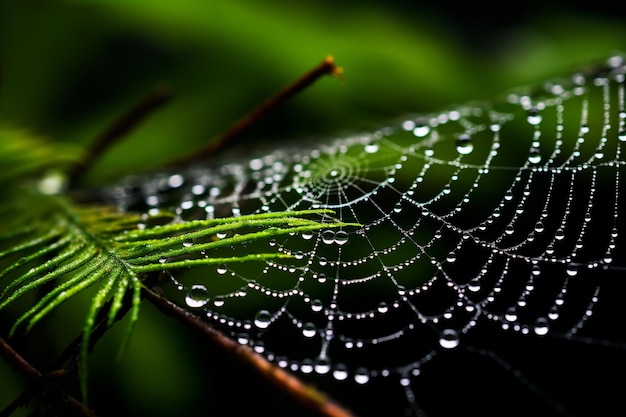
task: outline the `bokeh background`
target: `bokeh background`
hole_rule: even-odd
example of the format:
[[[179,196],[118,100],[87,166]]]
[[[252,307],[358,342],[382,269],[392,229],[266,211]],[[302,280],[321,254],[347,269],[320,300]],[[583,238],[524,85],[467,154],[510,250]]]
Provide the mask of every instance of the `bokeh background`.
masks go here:
[[[513,87],[535,83],[601,61],[613,53],[626,51],[626,18],[617,3],[600,8],[591,2],[562,4],[533,1],[501,3],[462,3],[378,0],[295,2],[280,0],[220,2],[197,0],[58,0],[54,1],[0,0],[0,126],[13,126],[27,129],[52,140],[86,144],[158,83],[168,82],[175,91],[175,99],[129,135],[126,141],[107,154],[89,173],[86,180],[98,185],[128,173],[152,169],[207,142],[251,108],[330,54],[344,69],[344,81],[325,78],[266,117],[234,145],[234,152],[296,140],[324,140],[349,132],[375,128],[408,113],[436,111],[472,100],[490,100]],[[306,414],[241,365],[146,305],[128,351],[119,363],[114,360],[121,333],[116,327],[100,342],[90,360],[92,405],[104,415],[131,414],[161,416],[253,413],[257,415]],[[79,331],[85,305],[70,303],[42,326],[33,337],[39,347],[31,347],[33,356],[60,349]],[[0,410],[21,392],[25,381],[2,361],[0,365]]]

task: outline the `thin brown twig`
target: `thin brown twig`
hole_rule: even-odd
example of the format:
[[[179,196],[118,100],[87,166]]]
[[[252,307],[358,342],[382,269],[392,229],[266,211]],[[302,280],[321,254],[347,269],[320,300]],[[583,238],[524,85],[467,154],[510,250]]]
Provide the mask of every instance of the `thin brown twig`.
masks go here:
[[[172,166],[183,166],[203,158],[213,155],[243,133],[247,129],[274,107],[308,87],[321,77],[325,75],[329,75],[340,77],[343,71],[341,67],[337,66],[334,62],[333,57],[327,56],[322,62],[293,82],[283,88],[235,123],[224,133],[210,140],[205,146],[190,153],[174,160],[167,165]]]
[[[41,378],[43,374],[37,369],[33,366],[10,345],[8,343],[4,338],[0,337],[0,352],[5,358],[8,362],[12,364],[23,374],[31,378],[36,379]]]
[[[90,168],[95,161],[120,139],[126,135],[149,115],[169,101],[173,95],[170,87],[166,84],[159,84],[146,96],[106,128],[91,144],[85,157],[75,165],[68,175],[70,184],[76,184],[84,173]]]
[[[320,416],[329,417],[353,417],[353,414],[316,389],[305,384],[293,375],[274,365],[249,347],[238,343],[225,335],[204,321],[199,317],[185,310],[152,290],[146,290],[145,295],[158,309],[204,335],[219,346],[245,363],[251,366],[269,381],[304,405],[317,412]]]
[[[40,383],[45,380],[49,381],[61,378],[66,377],[67,373],[64,369],[60,369],[47,373],[42,373],[13,348],[4,338],[0,337],[0,352],[8,362],[14,365],[16,369],[29,378],[34,382]],[[31,388],[27,388],[24,392],[4,409],[0,411],[0,416],[4,417],[10,415],[21,406],[27,403],[29,398],[33,395],[33,389],[31,385]],[[71,395],[67,394],[64,399],[70,406],[86,417],[96,417],[96,415],[88,406]]]

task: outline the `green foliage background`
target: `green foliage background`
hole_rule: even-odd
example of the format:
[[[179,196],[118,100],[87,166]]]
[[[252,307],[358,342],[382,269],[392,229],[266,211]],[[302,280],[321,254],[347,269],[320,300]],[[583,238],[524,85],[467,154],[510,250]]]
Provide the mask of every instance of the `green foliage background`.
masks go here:
[[[592,10],[590,5],[578,6],[525,2],[504,13],[505,6],[494,3],[474,5],[477,17],[471,18],[460,10],[418,2],[346,1],[291,2],[279,1],[212,2],[200,0],[88,0],[24,1],[0,0],[0,126],[17,126],[58,141],[88,144],[107,124],[162,80],[171,84],[177,94],[174,101],[152,117],[110,153],[90,173],[89,181],[102,183],[124,174],[153,168],[177,154],[183,154],[217,134],[274,91],[331,54],[345,70],[343,82],[325,78],[254,127],[231,152],[236,155],[251,144],[259,148],[305,137],[319,140],[348,131],[372,128],[407,113],[433,111],[475,99],[490,99],[512,87],[541,81],[626,50],[626,25],[616,10]],[[259,386],[263,381],[146,305],[129,349],[121,363],[113,365],[121,332],[115,327],[99,344],[90,360],[92,404],[97,409],[156,415],[192,415],[200,410],[224,410],[233,399],[244,398],[262,414],[294,412],[294,403],[274,401],[275,392]],[[79,332],[86,306],[71,302],[30,335],[37,342],[27,349],[43,363]],[[24,382],[3,361],[0,365],[0,409],[20,393]],[[9,322],[0,316],[0,327],[4,335]]]

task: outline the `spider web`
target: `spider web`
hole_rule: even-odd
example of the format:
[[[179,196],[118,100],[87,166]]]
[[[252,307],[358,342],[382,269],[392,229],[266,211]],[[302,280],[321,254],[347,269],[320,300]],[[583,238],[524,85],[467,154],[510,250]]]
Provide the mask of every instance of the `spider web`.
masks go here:
[[[246,161],[193,167],[184,171],[132,178],[110,190],[110,194],[123,209],[174,210],[183,220],[315,208],[332,208],[335,218],[362,225],[250,243],[229,251],[280,251],[294,258],[268,263],[222,265],[193,272],[169,274],[174,297],[243,344],[249,345],[273,362],[320,386],[360,415],[448,415],[459,412],[487,415],[515,414],[584,415],[583,410],[611,410],[619,405],[619,389],[609,380],[626,369],[623,299],[624,244],[623,240],[624,146],[626,142],[625,72],[623,57],[615,56],[604,65],[507,96],[493,103],[470,104],[439,113],[406,117],[378,130],[304,148],[286,147]]]

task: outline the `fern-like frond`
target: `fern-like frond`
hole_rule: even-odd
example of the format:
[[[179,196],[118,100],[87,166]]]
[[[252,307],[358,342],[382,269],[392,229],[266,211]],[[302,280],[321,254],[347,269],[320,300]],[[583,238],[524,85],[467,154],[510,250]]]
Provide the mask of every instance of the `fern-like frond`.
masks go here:
[[[151,216],[122,212],[107,206],[88,207],[74,203],[67,197],[41,194],[35,190],[24,188],[12,194],[8,204],[21,209],[0,228],[0,309],[4,308],[32,291],[50,283],[55,284],[17,319],[10,331],[12,335],[21,325],[29,329],[62,303],[93,286],[98,286],[86,316],[81,351],[81,372],[83,395],[85,395],[85,365],[90,336],[95,326],[98,312],[109,303],[106,325],[111,325],[122,311],[126,297],[130,295],[130,317],[127,338],[138,316],[141,292],[145,278],[150,274],[168,270],[206,265],[270,260],[290,256],[277,252],[248,253],[237,256],[216,256],[216,251],[260,239],[269,239],[276,236],[350,225],[331,219],[329,210],[313,210],[263,214],[186,222],[180,220],[173,214],[160,212]]]

